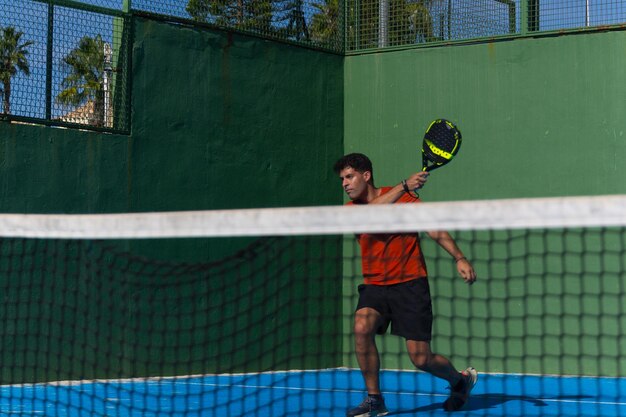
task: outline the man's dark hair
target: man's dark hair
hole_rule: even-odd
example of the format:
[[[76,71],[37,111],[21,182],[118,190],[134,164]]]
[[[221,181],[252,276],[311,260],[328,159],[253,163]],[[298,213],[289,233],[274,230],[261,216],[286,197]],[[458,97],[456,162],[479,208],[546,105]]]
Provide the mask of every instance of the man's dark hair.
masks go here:
[[[366,155],[359,153],[352,153],[344,156],[337,161],[334,166],[334,173],[339,174],[344,168],[351,168],[360,173],[367,171],[371,173],[373,180],[373,169],[372,164],[370,160]]]

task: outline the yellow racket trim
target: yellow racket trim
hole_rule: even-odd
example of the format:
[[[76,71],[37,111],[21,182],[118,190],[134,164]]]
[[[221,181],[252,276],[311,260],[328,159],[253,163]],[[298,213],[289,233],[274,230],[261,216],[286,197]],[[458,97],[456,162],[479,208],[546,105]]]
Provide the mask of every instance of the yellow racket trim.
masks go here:
[[[456,150],[458,146],[458,140],[455,144],[455,146],[451,153],[445,151],[435,146],[430,140],[426,139],[425,138],[425,142],[429,148],[434,154],[442,157],[448,160],[452,159]]]

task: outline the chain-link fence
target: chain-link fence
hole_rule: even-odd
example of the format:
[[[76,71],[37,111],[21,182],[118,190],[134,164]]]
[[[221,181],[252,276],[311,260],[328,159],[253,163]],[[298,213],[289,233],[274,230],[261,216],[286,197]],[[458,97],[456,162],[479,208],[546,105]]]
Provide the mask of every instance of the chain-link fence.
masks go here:
[[[416,44],[438,41],[452,41],[516,33],[516,4],[511,0],[449,0],[445,1],[429,0],[410,1],[406,0],[347,0],[347,50],[354,50]]]
[[[365,49],[418,44],[440,41],[454,41],[525,34],[548,31],[585,29],[601,26],[621,25],[626,22],[626,2],[619,0],[406,0],[346,0],[346,51],[356,51]]]
[[[626,2],[621,0],[528,0],[529,26],[529,31],[548,31],[572,28],[589,28],[603,26],[620,25],[626,23]]]
[[[398,46],[534,34],[546,31],[580,30],[623,26],[626,21],[626,1],[620,0],[173,0],[0,0],[0,118],[31,121],[35,119],[50,124],[87,126],[96,129],[126,131],[130,130],[128,81],[130,22],[134,12],[195,24],[218,26],[340,53]]]
[[[97,129],[127,131],[129,127],[128,82],[128,18],[120,11],[110,11],[83,5],[64,7],[46,1],[28,0],[11,1],[0,0],[0,86],[2,93],[2,117],[11,120],[38,119],[45,123],[63,125],[80,125]]]
[[[337,52],[343,51],[343,2],[339,0],[162,0],[158,1],[148,0],[132,0],[132,9],[207,24],[235,29],[272,38],[295,42],[300,44]]]

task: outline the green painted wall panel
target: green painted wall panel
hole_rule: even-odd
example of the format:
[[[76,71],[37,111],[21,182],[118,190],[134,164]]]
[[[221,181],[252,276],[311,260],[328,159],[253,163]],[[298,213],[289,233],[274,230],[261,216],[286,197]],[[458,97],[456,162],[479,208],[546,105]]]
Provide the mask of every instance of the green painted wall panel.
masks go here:
[[[436,171],[421,195],[428,200],[448,200],[622,193],[626,191],[626,164],[621,163],[626,156],[626,129],[622,120],[626,110],[626,49],[624,32],[604,33],[423,49],[347,57],[345,69],[345,146],[347,151],[362,151],[372,156],[381,183],[395,183],[420,165],[421,138],[430,120],[443,116],[459,123],[464,141],[457,159],[446,168]]]
[[[128,205],[127,192],[127,173],[128,137],[124,136],[20,124],[0,123],[0,188],[1,192],[0,207],[1,212],[32,213],[78,213],[127,211]]]
[[[149,175],[134,175],[133,208],[137,210],[153,209],[174,210],[191,206],[207,208],[234,208],[324,204],[341,201],[335,189],[318,185],[328,184],[330,176],[325,169],[342,149],[342,104],[341,57],[237,35],[143,22],[138,29],[140,38],[134,45],[134,62],[133,173],[145,170]]]

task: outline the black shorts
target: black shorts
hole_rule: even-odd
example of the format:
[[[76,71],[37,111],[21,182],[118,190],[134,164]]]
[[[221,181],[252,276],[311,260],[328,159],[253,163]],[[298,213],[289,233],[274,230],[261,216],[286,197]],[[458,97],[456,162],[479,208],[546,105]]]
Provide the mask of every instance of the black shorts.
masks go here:
[[[431,297],[427,278],[420,278],[403,283],[383,286],[375,285],[358,285],[359,299],[356,310],[367,307],[375,309],[381,314],[383,322],[377,330],[377,334],[384,334],[391,322],[391,333],[403,337],[408,340],[427,341],[431,340],[433,318]]]

